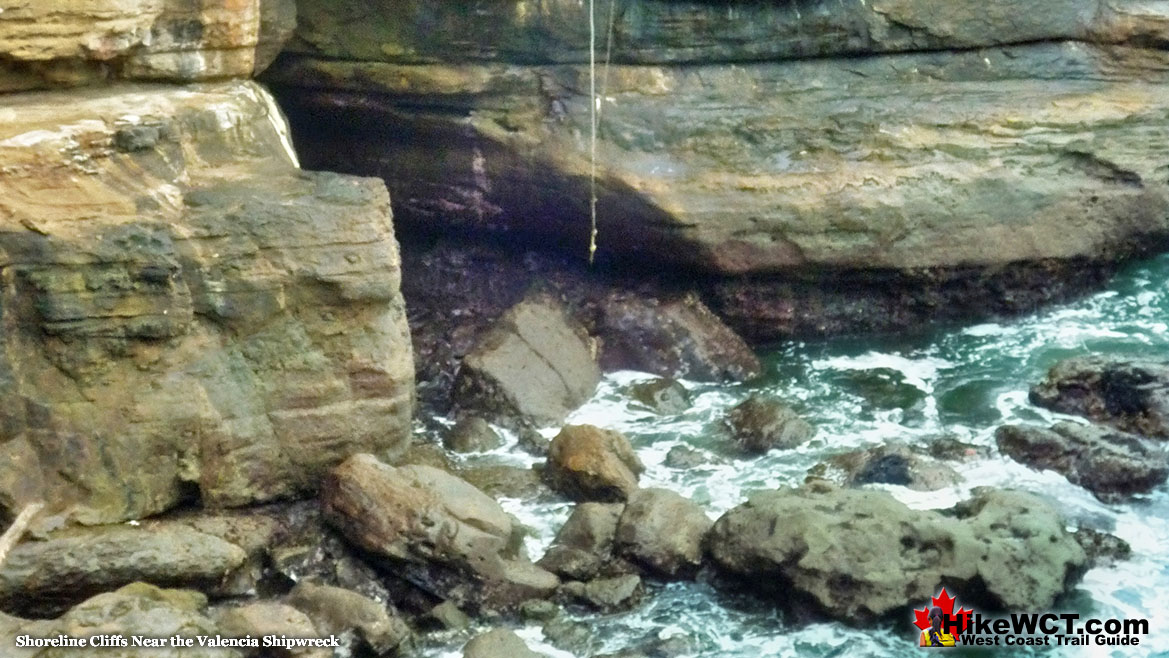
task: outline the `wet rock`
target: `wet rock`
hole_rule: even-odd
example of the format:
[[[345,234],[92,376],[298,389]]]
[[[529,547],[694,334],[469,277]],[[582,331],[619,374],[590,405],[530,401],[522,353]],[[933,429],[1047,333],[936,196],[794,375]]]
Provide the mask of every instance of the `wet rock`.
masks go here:
[[[638,478],[644,468],[628,439],[619,433],[587,425],[565,426],[551,443],[544,476],[551,487],[578,501],[595,501],[610,502],[626,500],[637,487]]]
[[[42,541],[27,541],[13,548],[0,570],[0,606],[5,610],[39,615],[54,614],[92,595],[138,581],[144,581],[159,585],[214,589],[234,570],[244,564],[247,554],[238,546],[211,535],[178,525],[157,527],[110,526],[68,530],[57,533]]]
[[[561,586],[561,592],[577,601],[585,603],[601,612],[610,613],[635,607],[640,601],[644,594],[641,578],[635,574],[618,575],[620,576],[596,578],[585,583],[577,582],[567,582]]]
[[[925,600],[934,594],[938,582],[955,583],[965,595],[983,599],[973,603],[992,609],[1026,610],[1048,606],[1084,572],[1087,557],[1052,508],[1033,496],[1015,492],[983,490],[945,516],[937,511],[913,511],[884,492],[841,489],[825,484],[755,494],[746,503],[727,512],[713,525],[708,546],[715,563],[726,573],[741,578],[741,585],[788,605],[811,605],[812,609],[844,622],[865,623],[906,606],[906,600]]]
[[[926,449],[927,454],[937,459],[947,461],[957,461],[962,462],[990,457],[990,448],[965,442],[953,437],[943,436],[935,439],[927,444]]]
[[[643,382],[632,385],[629,390],[629,395],[640,404],[661,415],[675,415],[683,413],[691,407],[692,401],[688,392],[685,387],[675,380],[667,378],[659,378],[647,382]]]
[[[571,318],[561,303],[550,295],[536,292],[509,310],[463,360],[452,394],[456,406],[464,411],[482,414],[490,420],[512,424],[555,425],[591,397],[600,379],[600,371],[595,360],[591,343],[582,327]]]
[[[529,454],[540,457],[546,457],[550,446],[550,440],[535,430],[530,428],[521,428],[517,430],[517,446]]]
[[[1119,357],[1086,356],[1065,360],[1052,367],[1043,381],[1031,389],[1030,398],[1033,403],[1059,412],[1079,415],[1141,436],[1169,439],[1169,361],[1154,359],[1130,359]]]
[[[928,457],[917,454],[904,444],[891,443],[869,449],[859,450],[834,456],[809,470],[809,477],[827,479],[845,486],[859,486],[867,484],[889,484],[898,485],[921,491],[933,491],[956,483],[961,479],[953,469]]]
[[[753,453],[762,453],[774,448],[786,449],[795,447],[809,440],[815,433],[814,427],[799,417],[797,413],[785,404],[777,400],[753,395],[729,411],[726,421],[733,433],[735,441],[746,451]]]
[[[532,651],[514,632],[504,629],[496,629],[477,636],[465,645],[463,652],[464,658],[547,658],[542,654]]]
[[[389,654],[398,649],[410,640],[411,631],[403,620],[390,614],[386,605],[346,589],[300,582],[288,595],[288,603],[309,616],[321,634],[341,636],[355,632],[363,644],[379,656]]]
[[[597,576],[610,559],[617,528],[624,506],[619,504],[585,503],[578,504],[557,534],[546,554],[537,564],[567,579],[581,581],[587,581]]]
[[[535,469],[496,464],[494,465],[466,466],[457,472],[465,480],[488,495],[495,497],[534,499],[551,493]]]
[[[744,380],[757,376],[763,370],[758,358],[748,345],[693,294],[666,300],[650,299],[640,295],[615,294],[603,302],[597,331],[604,337],[601,364],[607,370],[636,370],[664,376],[703,381]]]
[[[193,501],[221,509],[314,494],[325,471],[356,451],[397,452],[412,431],[413,371],[388,194],[380,181],[302,171],[287,144],[287,130],[269,94],[257,84],[240,81],[185,87],[102,87],[7,96],[0,140],[1,249],[8,257],[10,275],[0,287],[6,326],[0,369],[0,407],[5,408],[0,449],[0,505],[11,510],[37,499],[48,503],[37,531],[68,523],[96,525],[146,518]]]
[[[523,603],[520,609],[521,617],[530,621],[548,621],[557,617],[560,613],[560,608],[555,602],[544,600],[534,600]]]
[[[461,453],[491,450],[503,444],[503,440],[487,421],[477,417],[468,417],[460,420],[453,426],[449,430],[443,438],[444,446],[449,449]]]
[[[425,621],[431,622],[443,629],[460,630],[469,627],[472,622],[471,618],[463,612],[451,601],[444,601],[444,602],[431,608],[427,613],[425,617]]]
[[[213,637],[221,632],[218,626],[206,613],[207,598],[195,591],[162,589],[143,583],[133,583],[111,592],[100,594],[82,602],[55,620],[30,622],[21,620],[9,631],[16,635],[25,633],[39,637],[55,637],[62,634],[74,637],[90,637],[96,635],[121,635],[128,638],[135,635],[153,638],[168,638],[175,635],[190,637],[201,635]],[[173,648],[168,646],[97,651],[120,658],[244,658],[244,651],[227,648],[207,648],[196,645],[192,647]],[[49,648],[16,653],[15,658],[78,658],[95,653],[93,649]],[[6,648],[14,646],[14,638],[0,637]]]
[[[907,382],[903,373],[893,368],[872,368],[857,370],[849,369],[830,378],[834,385],[864,399],[867,406],[878,410],[900,409],[906,411],[920,410],[924,405],[926,393],[911,383]]]
[[[678,469],[687,469],[699,467],[707,465],[711,463],[712,459],[708,454],[685,445],[676,445],[668,451],[663,463],[668,467]]]
[[[558,578],[520,557],[521,540],[512,519],[495,501],[462,480],[439,470],[423,466],[390,467],[369,455],[356,455],[332,471],[324,484],[321,498],[325,518],[355,545],[385,560],[393,573],[438,596],[462,605],[488,609],[511,608],[529,599],[545,597],[557,588]]]
[[[1085,552],[1092,567],[1110,565],[1115,562],[1130,559],[1132,552],[1131,546],[1125,541],[1114,535],[1089,528],[1081,527],[1075,531],[1074,537]]]
[[[269,635],[297,638],[319,638],[320,636],[309,617],[296,608],[282,603],[267,601],[263,601],[222,609],[216,616],[216,622],[221,632],[227,637],[240,638],[248,637],[259,638]],[[318,648],[276,649],[268,649],[276,656],[289,656],[295,658],[330,658],[334,655],[332,649],[323,647]]]
[[[1053,470],[1067,477],[1070,482],[1082,486],[1103,498],[1147,493],[1169,479],[1169,454],[1137,436],[1095,426],[1061,421],[1049,429],[1021,426],[1005,426],[998,428],[995,435],[998,448],[1013,459],[1038,470]]]
[[[615,551],[647,569],[653,575],[669,578],[691,578],[698,570],[704,560],[704,540],[713,523],[698,505],[676,493],[665,489],[639,489],[631,495],[618,523],[615,538]]]

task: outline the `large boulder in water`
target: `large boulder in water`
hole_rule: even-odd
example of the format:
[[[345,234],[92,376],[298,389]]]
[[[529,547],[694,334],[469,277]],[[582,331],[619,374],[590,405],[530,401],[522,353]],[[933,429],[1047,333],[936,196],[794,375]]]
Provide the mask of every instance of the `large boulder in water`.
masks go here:
[[[479,413],[493,420],[515,424],[553,425],[562,421],[571,412],[590,398],[600,380],[600,371],[595,359],[593,347],[583,328],[571,318],[562,304],[550,294],[535,293],[510,309],[463,360],[454,386],[453,399],[458,408]]]
[[[986,607],[1028,611],[1048,607],[1085,571],[1086,556],[1057,513],[1035,496],[1008,491],[983,491],[948,514],[912,510],[885,492],[839,489],[824,483],[810,486],[754,494],[746,503],[727,512],[715,524],[707,541],[717,567],[749,588],[789,605],[810,604],[812,610],[848,622],[867,622],[934,595],[940,585],[946,585]]]
[[[1169,453],[1140,437],[1096,426],[1061,421],[1049,429],[1020,426],[1004,426],[997,429],[995,436],[999,449],[1015,460],[1040,470],[1053,470],[1067,477],[1071,482],[1082,486],[1103,498],[1145,493],[1165,482],[1169,475]]]
[[[657,488],[636,490],[629,498],[616,529],[614,550],[657,576],[671,578],[693,577],[704,561],[704,540],[713,523],[702,508],[692,501],[673,491]]]
[[[1081,415],[1094,421],[1108,424],[1124,431],[1144,436],[1169,439],[1169,361],[1162,359],[1088,356],[1067,359],[1052,367],[1042,382],[1031,388],[1030,399],[1034,404],[1065,413]]]
[[[339,529],[349,541],[379,558],[400,577],[457,604],[490,610],[511,608],[529,599],[545,597],[554,591],[560,581],[554,575],[530,563],[521,553],[520,536],[512,518],[491,498],[459,478],[427,466],[390,467],[369,455],[356,455],[333,470],[322,487],[321,500],[326,520]]]
[[[587,425],[571,425],[563,428],[550,444],[544,475],[550,486],[576,500],[609,502],[626,501],[638,486],[638,478],[645,469],[628,439],[620,433]]]
[[[737,444],[744,450],[751,453],[764,453],[773,448],[786,449],[793,448],[809,440],[815,434],[815,429],[811,424],[799,417],[793,409],[779,400],[756,395],[752,395],[729,411],[726,417],[726,423],[729,427]]]

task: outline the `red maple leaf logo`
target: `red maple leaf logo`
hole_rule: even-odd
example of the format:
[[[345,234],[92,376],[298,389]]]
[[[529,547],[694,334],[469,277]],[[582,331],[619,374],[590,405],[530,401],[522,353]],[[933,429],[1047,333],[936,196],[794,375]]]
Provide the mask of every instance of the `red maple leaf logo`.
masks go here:
[[[932,606],[940,607],[944,614],[951,617],[956,614],[960,627],[964,632],[969,624],[969,615],[973,612],[962,607],[957,613],[954,612],[956,597],[951,597],[944,587],[938,595],[931,599],[931,604],[923,609],[914,609],[915,626],[921,630],[930,629],[929,612]]]

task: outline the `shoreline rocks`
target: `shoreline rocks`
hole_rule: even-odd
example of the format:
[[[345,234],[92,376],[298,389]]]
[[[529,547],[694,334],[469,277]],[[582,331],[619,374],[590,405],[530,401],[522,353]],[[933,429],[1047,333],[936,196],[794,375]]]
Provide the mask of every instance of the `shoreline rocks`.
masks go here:
[[[627,500],[638,488],[638,477],[645,470],[628,439],[619,433],[586,425],[568,425],[553,439],[549,449],[547,463],[543,472],[545,481],[554,489],[578,501],[618,502]]]
[[[781,401],[757,395],[752,395],[727,413],[725,422],[730,429],[734,440],[741,449],[749,453],[760,454],[772,449],[790,449],[810,440],[815,433],[815,428],[806,421],[799,417],[795,411]]]
[[[1086,356],[1064,360],[1052,367],[1044,380],[1031,389],[1030,398],[1033,404],[1064,413],[1080,415],[1093,421],[1110,425],[1125,432],[1153,438],[1169,439],[1169,363],[1162,359],[1136,359],[1117,357]]]
[[[935,511],[912,511],[884,492],[839,489],[825,483],[755,494],[748,502],[727,512],[715,523],[707,542],[716,565],[741,585],[779,603],[797,606],[806,601],[814,610],[836,620],[857,624],[868,623],[935,594],[938,584],[958,586],[979,605],[994,609],[1023,610],[1050,606],[1086,569],[1086,555],[1055,512],[1039,499],[1024,493],[982,490],[947,516]]]

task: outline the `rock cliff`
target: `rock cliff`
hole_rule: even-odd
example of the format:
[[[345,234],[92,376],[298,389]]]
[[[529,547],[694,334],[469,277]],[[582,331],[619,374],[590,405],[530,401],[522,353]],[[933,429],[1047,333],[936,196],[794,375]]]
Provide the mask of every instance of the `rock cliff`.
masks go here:
[[[356,451],[393,455],[407,441],[413,407],[413,370],[388,193],[380,180],[300,171],[282,114],[265,89],[247,79],[177,85],[131,83],[7,94],[0,105],[0,414],[0,507],[14,509],[39,498],[50,503],[39,524],[116,522],[155,514],[188,501],[221,508],[312,493],[326,470]],[[260,36],[263,12],[257,2],[211,2],[190,16],[187,2],[130,2],[23,3],[0,12],[0,41],[12,67],[41,71],[30,62],[77,62],[84,66],[117,64],[114,77],[189,80],[250,75],[275,46]],[[191,38],[166,40],[171,28]]]
[[[1169,114],[1169,11],[1158,3],[1090,0],[1051,0],[1020,10],[1018,3],[881,0],[870,2],[726,2],[598,1],[599,219],[601,261],[705,277],[693,282],[734,326],[756,338],[912,324],[964,310],[1017,311],[1094,283],[1109,264],[1169,236],[1169,189],[1160,144]],[[586,254],[589,226],[590,119],[587,5],[577,2],[497,2],[473,10],[460,3],[299,1],[299,30],[267,76],[291,116],[298,147],[312,166],[383,177],[391,189],[400,221],[409,231],[491,238]]]

